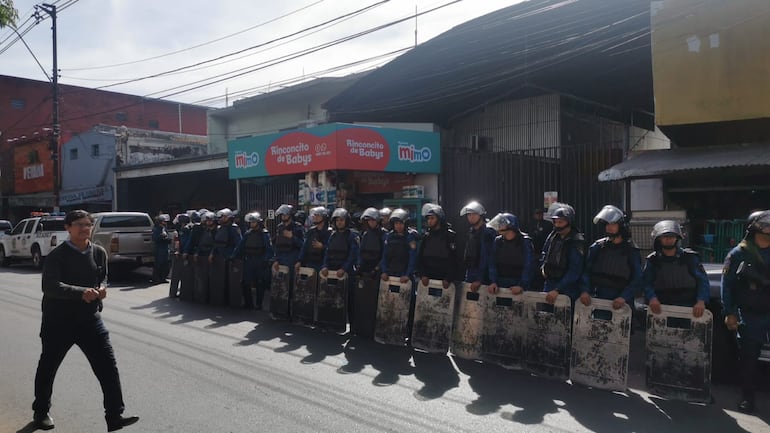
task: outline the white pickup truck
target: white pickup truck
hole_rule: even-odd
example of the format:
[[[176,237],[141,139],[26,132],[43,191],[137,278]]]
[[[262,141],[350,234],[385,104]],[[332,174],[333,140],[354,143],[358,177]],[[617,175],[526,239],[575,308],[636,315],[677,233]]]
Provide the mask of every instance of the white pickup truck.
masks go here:
[[[0,265],[7,266],[14,261],[31,260],[35,268],[42,268],[45,257],[57,246],[69,238],[69,234],[64,227],[64,216],[42,216],[27,218],[19,222],[11,231],[0,238]]]
[[[149,214],[140,212],[102,212],[92,214],[95,223],[92,234],[92,239],[94,243],[103,247],[108,252],[108,262],[112,265],[121,265],[131,268],[153,264],[154,258],[152,236],[153,221]]]

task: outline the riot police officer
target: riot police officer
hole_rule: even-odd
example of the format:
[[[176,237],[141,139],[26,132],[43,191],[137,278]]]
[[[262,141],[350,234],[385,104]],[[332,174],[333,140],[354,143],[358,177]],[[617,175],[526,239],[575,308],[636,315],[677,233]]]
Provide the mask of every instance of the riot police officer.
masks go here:
[[[533,244],[528,234],[521,231],[518,217],[509,213],[500,213],[491,220],[487,225],[490,229],[494,230],[499,234],[493,241],[488,266],[488,270],[491,283],[488,288],[489,293],[493,294],[498,291],[498,287],[509,288],[514,295],[520,294],[525,290],[529,290],[535,264]]]
[[[418,241],[419,237],[417,231],[407,226],[409,218],[409,213],[403,209],[399,208],[392,211],[389,220],[391,227],[385,238],[381,263],[380,268],[382,273],[381,277],[383,281],[387,281],[390,276],[399,277],[402,283],[408,282],[415,271],[417,255]]]
[[[471,291],[477,291],[481,284],[489,284],[489,271],[488,261],[493,242],[496,236],[495,230],[487,226],[485,218],[486,212],[485,208],[477,201],[472,201],[463,207],[460,211],[460,216],[466,218],[470,226],[468,233],[463,256],[464,262],[466,269],[464,282],[471,283]]]
[[[183,265],[183,257],[184,247],[187,243],[189,239],[191,231],[190,217],[186,214],[178,214],[172,222],[178,234],[175,241],[174,256],[172,263],[171,282],[169,288],[169,298],[176,298],[178,295],[179,286]]]
[[[322,268],[324,261],[325,251],[331,232],[328,223],[328,210],[324,207],[320,206],[310,209],[309,215],[312,226],[306,233],[304,238],[304,242],[299,254],[299,260],[295,266],[295,272],[299,272],[299,267],[309,267],[318,271]]]
[[[770,329],[770,210],[753,212],[749,217],[744,238],[739,244],[729,252],[725,260],[722,276],[722,300],[726,326],[733,331],[738,330],[740,335],[739,361],[741,377],[742,396],[737,408],[743,412],[753,412],[755,408],[755,395],[758,381],[757,366],[761,348]]]
[[[380,220],[381,225],[386,231],[390,229],[391,225],[390,224],[390,218],[393,211],[389,208],[388,207],[384,207],[379,210]]]
[[[335,272],[336,278],[342,278],[353,273],[359,247],[358,234],[352,229],[352,221],[349,212],[343,208],[336,208],[331,216],[332,231],[327,244],[326,251],[322,268],[320,272],[321,276],[327,277],[330,271]],[[353,286],[353,279],[348,277],[347,286],[348,317],[351,322],[354,314],[353,307],[353,291],[349,289]]]
[[[583,269],[585,257],[585,239],[575,226],[575,210],[569,204],[560,203],[554,210],[551,215],[553,230],[548,236],[544,244],[541,259],[541,273],[544,279],[543,291],[547,293],[546,302],[554,304],[558,295],[563,294],[568,295],[573,301],[576,297],[579,284]]]
[[[694,250],[682,248],[680,244],[683,237],[679,223],[671,220],[664,220],[655,224],[651,233],[655,250],[647,256],[647,261],[643,271],[644,289],[650,310],[655,314],[661,314],[661,304],[689,307],[693,307],[693,316],[698,317],[702,316],[705,309],[705,304],[710,298],[708,277],[700,261],[699,255]]]
[[[613,309],[620,309],[625,303],[633,308],[633,299],[634,291],[641,282],[641,258],[638,247],[631,241],[630,221],[628,216],[620,209],[612,205],[605,205],[593,219],[594,224],[602,226],[606,236],[595,241],[589,248],[586,260],[586,264],[581,283],[580,302],[587,306],[591,304],[591,295],[600,299],[613,300]]]
[[[244,308],[254,308],[258,311],[262,309],[264,293],[270,283],[270,261],[273,256],[273,250],[268,231],[264,227],[264,222],[259,212],[253,212],[245,215],[244,220],[250,226],[233,252],[232,258],[240,258],[244,259],[243,288]],[[256,287],[256,303],[252,302],[252,287]]]
[[[164,283],[168,282],[167,278],[169,269],[168,267],[169,259],[169,247],[172,240],[168,232],[168,224],[171,217],[167,214],[161,214],[156,219],[156,223],[153,228],[152,233],[152,239],[154,247],[154,258],[152,282],[157,283]]]
[[[237,244],[241,241],[242,237],[241,231],[234,223],[234,212],[228,208],[224,208],[217,211],[215,215],[219,224],[214,236],[214,247],[211,252],[209,258],[209,263],[214,265],[210,275],[212,299],[221,300],[213,297],[220,294],[214,291],[220,287],[224,292],[221,299],[226,301],[229,294],[228,288],[230,280],[230,259]],[[240,301],[232,300],[235,304],[239,305]]]
[[[442,207],[436,204],[426,203],[423,207],[421,212],[426,221],[426,229],[419,247],[417,258],[417,273],[423,285],[427,287],[430,279],[442,280],[444,288],[448,288],[451,282],[457,279],[457,271],[458,265],[456,257],[456,232],[450,228],[447,222],[445,213]]]
[[[279,221],[273,243],[275,251],[273,271],[278,272],[278,265],[285,265],[292,269],[298,260],[299,252],[302,247],[304,240],[304,231],[301,225],[297,223],[293,220],[294,211],[293,206],[287,204],[283,204],[275,211],[275,218]],[[291,280],[289,286],[291,288]]]
[[[386,232],[380,225],[380,213],[376,208],[370,207],[363,212],[361,217],[362,221],[363,231],[360,238],[360,245],[359,254],[357,262],[357,271],[362,277],[373,278],[377,278],[380,274],[380,263],[382,259],[382,255],[384,240]]]

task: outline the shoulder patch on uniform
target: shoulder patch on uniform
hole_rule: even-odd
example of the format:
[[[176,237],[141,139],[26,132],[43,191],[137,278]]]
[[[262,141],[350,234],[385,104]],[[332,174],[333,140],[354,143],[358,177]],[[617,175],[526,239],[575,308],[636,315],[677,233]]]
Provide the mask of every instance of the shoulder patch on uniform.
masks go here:
[[[731,256],[732,255],[728,254],[725,260],[722,270],[722,275],[724,275],[728,274],[731,264]]]
[[[413,240],[414,241],[410,241],[409,244],[410,249],[416,249],[417,247],[417,242]]]

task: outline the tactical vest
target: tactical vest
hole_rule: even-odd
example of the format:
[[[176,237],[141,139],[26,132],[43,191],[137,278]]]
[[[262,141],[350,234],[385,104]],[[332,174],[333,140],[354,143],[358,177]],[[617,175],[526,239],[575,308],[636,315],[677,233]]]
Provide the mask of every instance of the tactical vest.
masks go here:
[[[694,305],[697,300],[697,281],[694,274],[694,270],[689,267],[687,255],[696,253],[685,249],[679,257],[665,257],[657,253],[652,253],[648,258],[652,263],[655,268],[655,278],[653,284],[654,291],[658,299],[662,304],[687,306]]]
[[[548,280],[560,280],[566,274],[568,267],[568,250],[573,247],[576,243],[582,243],[584,240],[582,234],[574,232],[574,228],[566,239],[562,238],[558,233],[553,232],[546,241],[546,245],[549,245],[548,252],[543,263],[543,270]]]
[[[266,252],[266,246],[264,238],[264,231],[260,230],[249,230],[246,235],[246,239],[244,244],[243,251],[245,255],[255,257],[263,257]]]
[[[224,225],[220,226],[216,232],[214,239],[214,246],[218,248],[224,248],[230,244],[230,225]]]
[[[523,250],[524,246],[523,240],[520,235],[514,239],[509,241],[499,237],[495,239],[496,256],[495,260],[495,264],[497,268],[498,278],[517,279],[521,279],[524,268],[525,255]]]
[[[215,243],[214,238],[214,231],[209,229],[204,229],[199,241],[198,246],[198,250],[208,253],[213,249]]]
[[[618,245],[605,238],[600,241],[600,246],[591,266],[590,273],[591,288],[614,289],[621,291],[630,284],[631,280],[632,268],[630,264],[630,255],[633,247],[629,242],[625,241]]]
[[[333,270],[337,270],[341,268],[347,259],[350,249],[348,241],[350,234],[349,229],[341,232],[337,231],[332,233],[329,239],[326,261],[329,269]]]
[[[399,234],[392,232],[388,235],[387,241],[388,245],[386,260],[386,264],[388,272],[395,275],[404,275],[408,268],[410,247],[407,233]]]
[[[479,229],[470,229],[468,234],[464,252],[464,262],[467,267],[474,268],[478,266],[480,258],[481,252],[482,234],[483,236],[484,226]]]
[[[448,259],[450,255],[449,243],[450,244],[449,234],[447,230],[442,229],[437,231],[429,231],[423,238],[424,247],[422,252],[423,258],[427,258],[443,260]]]
[[[361,239],[360,252],[362,260],[364,263],[376,265],[380,260],[382,256],[382,243],[383,231],[377,227],[376,229],[365,231]]]
[[[749,250],[744,239],[740,245],[744,258],[745,266],[752,270],[749,272],[744,272],[739,278],[743,284],[738,285],[734,295],[736,305],[742,309],[740,310],[763,314],[770,313],[770,268],[767,263],[764,263],[756,248]]]
[[[320,229],[313,227],[307,233],[307,244],[308,246],[305,251],[304,260],[304,264],[317,265],[321,265],[324,259],[325,247],[331,233],[327,227]],[[315,239],[325,245],[320,248],[316,248],[311,245]]]
[[[277,234],[275,242],[275,249],[277,253],[286,253],[290,252],[294,249],[293,238],[289,238],[282,235],[285,227],[282,223],[278,228]],[[293,227],[289,227],[287,228],[293,229]]]

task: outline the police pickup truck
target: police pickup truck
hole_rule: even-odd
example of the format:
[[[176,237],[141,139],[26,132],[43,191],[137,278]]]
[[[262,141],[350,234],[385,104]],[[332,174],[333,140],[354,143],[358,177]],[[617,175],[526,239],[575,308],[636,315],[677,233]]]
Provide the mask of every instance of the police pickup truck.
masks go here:
[[[69,234],[64,227],[64,216],[45,215],[28,218],[21,221],[10,231],[0,238],[0,265],[7,266],[14,261],[31,260],[35,268],[42,268],[45,257],[57,246],[69,238]]]
[[[94,243],[103,247],[107,252],[109,265],[119,265],[130,268],[134,268],[145,265],[150,265],[154,262],[152,235],[153,221],[149,214],[140,212],[103,212],[92,214],[95,220],[92,235],[92,239]]]

